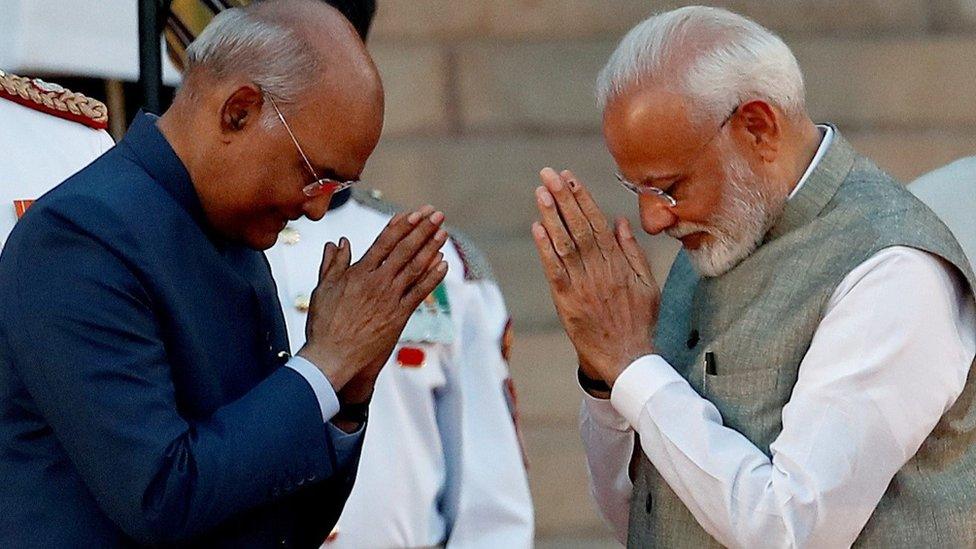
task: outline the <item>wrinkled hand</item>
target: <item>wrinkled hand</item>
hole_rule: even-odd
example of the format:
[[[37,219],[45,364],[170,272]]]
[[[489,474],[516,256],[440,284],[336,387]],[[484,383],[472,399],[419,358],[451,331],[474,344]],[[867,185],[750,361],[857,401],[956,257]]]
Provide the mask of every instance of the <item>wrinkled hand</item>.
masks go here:
[[[440,227],[445,215],[428,206],[419,211],[394,216],[361,260],[350,266],[351,254],[349,241],[343,238],[338,246],[332,243],[326,245],[320,270],[319,282],[312,294],[306,326],[306,343],[298,353],[325,373],[343,403],[359,403],[369,399],[379,372],[391,354],[411,314],[445,277],[448,266],[439,250],[447,239],[447,233]]]
[[[532,232],[560,319],[577,352],[581,370],[589,377],[603,380],[611,387],[622,371],[634,360],[653,351],[652,336],[659,308],[660,292],[649,265],[626,219],[618,219],[614,231],[586,188],[568,170],[559,174],[547,167],[539,174],[544,186],[535,189],[541,223],[533,223]]]

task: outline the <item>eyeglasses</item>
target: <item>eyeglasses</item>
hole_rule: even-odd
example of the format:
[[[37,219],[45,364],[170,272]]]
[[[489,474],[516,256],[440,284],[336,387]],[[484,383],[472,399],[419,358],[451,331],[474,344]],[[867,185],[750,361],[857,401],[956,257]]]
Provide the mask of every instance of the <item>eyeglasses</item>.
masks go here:
[[[313,182],[303,187],[302,191],[305,196],[309,198],[315,198],[326,194],[330,194],[342,191],[361,182],[357,180],[340,181],[329,178],[320,178],[297,140],[290,127],[276,103],[273,96],[265,92],[278,117],[292,140],[310,172],[315,179]]]
[[[654,195],[664,202],[668,207],[673,208],[677,206],[678,201],[666,191],[660,188],[648,185],[637,184],[628,180],[618,172],[613,173],[616,178],[625,189],[638,196],[647,195]],[[714,133],[699,150],[694,161],[690,164],[689,168],[696,166],[704,154],[705,149],[715,140],[725,126],[732,118],[740,107],[737,105],[727,117],[723,120]]]

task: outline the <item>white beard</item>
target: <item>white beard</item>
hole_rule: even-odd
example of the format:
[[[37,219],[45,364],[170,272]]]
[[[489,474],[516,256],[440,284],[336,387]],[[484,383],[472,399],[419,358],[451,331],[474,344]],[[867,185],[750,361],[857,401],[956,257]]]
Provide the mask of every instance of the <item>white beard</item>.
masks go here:
[[[666,232],[670,236],[677,238],[704,231],[713,237],[711,241],[694,250],[686,250],[694,268],[704,277],[715,277],[725,273],[737,265],[755,250],[782,210],[785,199],[777,199],[763,192],[766,188],[744,159],[734,151],[728,150],[725,156],[730,159],[725,171],[726,189],[721,204],[712,224],[680,223]]]

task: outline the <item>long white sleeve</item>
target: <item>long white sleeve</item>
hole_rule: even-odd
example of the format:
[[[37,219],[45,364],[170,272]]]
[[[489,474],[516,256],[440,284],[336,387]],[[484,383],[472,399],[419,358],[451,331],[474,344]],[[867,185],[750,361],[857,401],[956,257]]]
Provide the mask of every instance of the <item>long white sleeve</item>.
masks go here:
[[[771,460],[741,434],[724,426],[718,410],[694,391],[660,356],[650,355],[637,360],[617,379],[611,398],[612,406],[640,435],[643,452],[707,532],[729,547],[849,547],[873,512],[896,472],[908,461],[961,392],[976,350],[976,307],[962,281],[940,259],[912,248],[896,247],[881,251],[851,272],[834,292],[800,369],[791,399],[782,411],[783,431],[770,447]],[[620,478],[609,470],[626,468],[624,444],[616,452],[602,458],[589,448],[593,477]],[[589,405],[584,417],[584,432],[593,430],[586,445],[612,438],[614,429],[596,421],[595,406]],[[620,497],[605,498],[607,517],[619,512]]]
[[[590,491],[597,505],[598,511],[621,543],[626,543],[629,520],[629,510],[633,484],[629,475],[629,464],[634,451],[635,433],[628,423],[612,406],[609,400],[594,398],[585,393],[580,412],[580,428],[590,474]]]

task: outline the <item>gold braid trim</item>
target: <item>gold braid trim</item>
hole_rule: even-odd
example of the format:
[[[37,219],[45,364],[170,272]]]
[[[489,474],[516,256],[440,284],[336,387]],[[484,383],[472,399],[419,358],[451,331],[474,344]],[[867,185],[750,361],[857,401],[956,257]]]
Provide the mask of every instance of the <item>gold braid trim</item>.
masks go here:
[[[31,79],[0,71],[0,86],[8,95],[13,95],[53,110],[87,118],[98,124],[107,124],[108,118],[108,109],[104,103],[80,93],[72,92],[60,86],[41,82],[36,83]],[[49,90],[42,89],[49,86]]]

